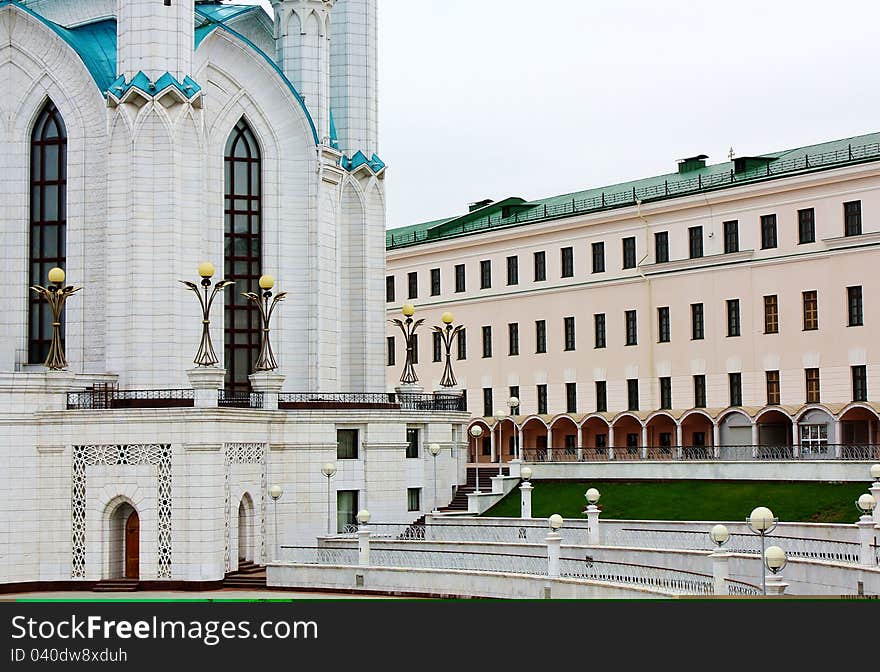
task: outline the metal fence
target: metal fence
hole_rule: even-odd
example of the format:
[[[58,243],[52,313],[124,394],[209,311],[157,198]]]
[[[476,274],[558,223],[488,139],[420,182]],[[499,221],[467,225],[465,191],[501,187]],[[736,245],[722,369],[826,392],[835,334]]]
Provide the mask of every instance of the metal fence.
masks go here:
[[[447,394],[443,393],[427,394],[399,393],[356,393],[288,392],[279,394],[279,409],[286,410],[330,409],[337,410],[406,410],[463,412],[467,410],[466,397],[464,393]]]
[[[534,543],[543,544],[549,532],[547,526],[512,524],[507,525],[468,523],[446,523],[437,525],[431,525],[426,528],[425,539],[429,541],[451,541],[509,543]],[[588,545],[588,528],[567,526],[558,531],[562,537],[563,543],[571,545]]]
[[[735,596],[759,596],[763,594],[762,589],[755,585],[727,578],[725,581],[728,595]]]
[[[648,202],[741,185],[818,168],[830,168],[850,163],[880,160],[880,143],[869,143],[864,145],[850,145],[843,149],[782,159],[768,159],[765,165],[739,172],[734,170],[706,175],[700,173],[694,177],[670,180],[643,187],[633,187],[613,192],[605,192],[586,198],[536,205],[525,211],[518,211],[507,217],[497,213],[475,220],[465,221],[457,226],[446,225],[433,230],[419,230],[402,234],[389,233],[386,237],[386,248],[395,249],[451,235],[460,235],[497,227],[510,226],[635,205],[638,202]]]
[[[263,393],[259,392],[235,391],[229,391],[221,388],[218,397],[218,406],[222,408],[228,408],[263,409]]]
[[[684,595],[714,595],[714,581],[711,575],[654,566],[595,560],[589,555],[582,559],[560,558],[560,571],[562,577],[594,581],[632,585],[661,591],[666,593]]]
[[[194,407],[194,389],[136,390],[119,390],[111,387],[90,389],[80,392],[67,392],[67,410],[99,410],[133,408],[159,408]]]
[[[356,525],[345,525],[340,533],[334,536],[338,538],[354,538],[357,532],[362,529],[369,530],[371,539],[416,540],[425,540],[426,536],[425,532],[426,528],[424,524],[392,523],[371,523],[363,527]]]
[[[525,462],[542,463],[568,463],[572,462],[621,461],[777,461],[792,460],[808,461],[819,460],[869,461],[880,460],[880,444],[827,444],[820,446],[773,446],[751,445],[703,446],[626,447],[602,448],[586,447],[579,450],[571,447],[557,448],[522,448],[522,457]]]

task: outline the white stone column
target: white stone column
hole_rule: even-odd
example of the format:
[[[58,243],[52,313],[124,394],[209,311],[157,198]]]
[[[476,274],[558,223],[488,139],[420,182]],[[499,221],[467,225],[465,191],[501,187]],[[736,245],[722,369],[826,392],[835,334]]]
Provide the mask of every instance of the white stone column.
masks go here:
[[[757,458],[758,445],[759,439],[759,426],[757,422],[753,422],[751,429],[752,439],[752,457]]]
[[[358,560],[360,566],[370,566],[370,539],[371,533],[369,529],[362,528],[357,531],[358,545]]]
[[[249,376],[253,391],[263,395],[263,410],[278,410],[278,398],[285,379],[283,375],[271,372],[257,372]]]
[[[583,434],[583,425],[578,426],[577,451],[577,458],[578,462],[583,461],[583,451],[584,447]]]
[[[842,445],[841,424],[840,420],[836,419],[833,422],[833,439],[835,455],[836,460],[842,458]]]
[[[676,459],[682,459],[682,454],[683,431],[680,423],[676,422]]]
[[[714,456],[716,459],[720,457],[720,428],[717,422],[713,422],[713,448]]]
[[[608,434],[608,448],[607,446],[609,460],[614,460],[614,431],[613,427],[609,425]]]
[[[532,518],[532,493],[533,487],[530,482],[525,481],[520,485],[521,497],[521,518],[526,519]]]
[[[548,462],[552,461],[553,453],[553,435],[552,428],[548,427],[547,432],[547,454],[546,459]]]
[[[873,511],[873,520],[876,525],[880,525],[880,482],[876,481],[870,486],[870,493],[874,498],[877,504]]]
[[[590,504],[586,509],[588,525],[588,543],[592,546],[598,546],[602,545],[601,531],[599,519],[600,515],[600,510],[596,505]]]
[[[496,441],[495,437],[496,433],[493,427],[490,431],[490,462],[493,463],[497,462],[496,453]]]
[[[188,378],[194,390],[194,407],[199,408],[216,408],[218,404],[219,391],[224,385],[226,370],[211,366],[209,367],[198,367],[187,371]]]
[[[862,515],[856,524],[858,528],[858,533],[860,546],[859,559],[860,564],[868,566],[876,566],[875,555],[873,547],[875,528],[875,524],[873,515]]]
[[[729,595],[729,587],[727,581],[729,577],[729,562],[730,554],[719,550],[718,550],[709,555],[712,562],[712,572],[714,584],[714,595]]]
[[[772,597],[779,597],[783,596],[789,584],[785,582],[782,574],[776,573],[778,574],[770,574],[766,575],[766,580],[767,596]]]
[[[546,538],[548,565],[548,577],[553,578],[558,578],[560,574],[560,558],[561,536],[557,533],[551,532]]]
[[[798,431],[798,425],[796,420],[792,422],[792,454],[795,459],[798,459],[800,456],[800,449]]]
[[[642,459],[647,459],[648,441],[648,430],[647,426],[642,426],[641,431],[641,455]]]

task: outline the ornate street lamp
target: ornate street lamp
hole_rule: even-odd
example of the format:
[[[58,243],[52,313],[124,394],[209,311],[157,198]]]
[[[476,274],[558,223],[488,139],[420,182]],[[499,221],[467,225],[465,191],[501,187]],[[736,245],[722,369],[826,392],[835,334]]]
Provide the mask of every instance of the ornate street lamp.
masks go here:
[[[411,304],[407,303],[402,307],[402,312],[405,317],[405,322],[397,318],[388,321],[399,327],[404,336],[406,348],[406,361],[400,381],[403,384],[415,384],[418,380],[413,364],[415,343],[415,333],[419,326],[423,325],[424,319],[413,320],[412,317],[415,313],[415,307]]]
[[[204,292],[204,296],[200,293],[197,284],[187,281],[179,281],[196,294],[201,306],[203,315],[202,326],[203,324],[200,346],[194,361],[195,365],[204,367],[213,366],[219,362],[213,347],[210,335],[210,311],[215,298],[218,292],[236,283],[226,280],[216,282],[209,298],[208,291],[211,286],[211,279],[215,272],[214,264],[208,262],[204,262],[199,265],[198,271],[201,278],[201,285]]]
[[[761,559],[762,563],[766,563],[765,545],[765,537],[775,529],[778,523],[778,519],[768,507],[757,507],[751,513],[746,522],[752,532],[759,535],[761,539]],[[767,594],[766,577],[762,570],[762,591],[765,596]]]
[[[496,421],[496,427],[498,430],[497,450],[498,454],[498,475],[503,476],[503,459],[502,440],[503,430],[502,423],[509,416],[503,410],[499,409],[495,411],[494,418]]]
[[[440,334],[441,339],[445,349],[445,364],[443,374],[439,385],[446,388],[455,387],[457,383],[452,367],[451,350],[453,341],[463,327],[460,325],[453,326],[454,318],[452,312],[444,312],[441,318],[446,327],[436,326],[432,327],[434,332]]]
[[[274,277],[267,274],[260,277],[259,286],[263,290],[262,295],[252,292],[244,292],[240,294],[256,305],[260,313],[262,326],[261,348],[255,366],[255,372],[272,371],[278,368],[270,343],[270,321],[277,304],[287,296],[287,292],[280,292],[273,298],[271,306],[269,302],[273,295],[271,290],[274,286]]]
[[[274,525],[275,547],[275,560],[277,561],[280,555],[279,551],[280,545],[278,534],[278,527],[277,508],[278,500],[283,496],[283,490],[281,486],[277,485],[274,485],[269,488],[268,493],[274,504]]]
[[[474,451],[475,473],[476,482],[475,485],[475,494],[480,494],[479,465],[479,440],[483,433],[483,429],[478,425],[474,425],[469,430],[470,436],[474,438]]]
[[[436,459],[441,451],[440,445],[436,443],[433,443],[428,446],[428,450],[433,459],[433,479],[434,501],[433,510],[435,513],[438,509],[437,504],[437,476]]]
[[[332,516],[331,495],[331,480],[337,471],[336,465],[329,462],[322,466],[321,472],[327,479],[327,532],[328,536],[332,534],[331,529]]]
[[[44,365],[51,370],[62,370],[68,367],[63,347],[61,333],[61,317],[67,299],[73,294],[81,290],[81,287],[63,286],[65,279],[65,273],[61,268],[55,267],[48,272],[48,279],[51,284],[48,288],[38,285],[32,286],[31,289],[43,297],[49,304],[53,317],[53,332],[48,355]]]

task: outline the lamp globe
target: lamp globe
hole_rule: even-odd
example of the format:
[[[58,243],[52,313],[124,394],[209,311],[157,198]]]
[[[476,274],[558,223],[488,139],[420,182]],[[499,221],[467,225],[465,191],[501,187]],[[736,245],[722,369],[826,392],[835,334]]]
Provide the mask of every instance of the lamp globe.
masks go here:
[[[520,474],[522,481],[528,481],[532,478],[533,471],[530,467],[522,467]]]
[[[364,525],[368,524],[371,518],[371,515],[369,511],[365,509],[361,509],[356,515],[356,519],[359,524]]]
[[[759,532],[765,532],[771,528],[776,521],[773,513],[768,507],[756,507],[751,513],[748,519],[749,524],[756,530]]]
[[[273,500],[277,500],[281,497],[283,493],[283,489],[278,485],[274,485],[269,488],[268,493]]]
[[[865,493],[860,496],[856,502],[857,508],[865,514],[869,514],[876,507],[876,500],[871,494]]]
[[[328,477],[332,477],[337,471],[336,467],[333,463],[329,463],[324,464],[321,470],[324,476]]]
[[[478,425],[475,425],[470,428],[469,432],[471,436],[475,438],[479,438],[483,433],[482,427]]]
[[[428,450],[431,455],[433,456],[437,456],[441,451],[441,447],[437,443],[433,443],[428,446]]]
[[[198,270],[200,277],[207,279],[213,277],[215,270],[214,265],[210,262],[203,262],[198,265]]]
[[[552,514],[548,519],[549,526],[552,531],[558,531],[563,525],[564,520],[560,514]]]
[[[591,488],[586,491],[585,497],[589,505],[596,505],[600,499],[601,496],[599,491],[595,488]]]
[[[58,267],[53,267],[48,273],[48,279],[51,283],[60,285],[64,282],[66,276],[64,270]]]
[[[774,575],[783,569],[787,562],[787,558],[783,549],[778,546],[769,546],[765,552],[765,563],[767,567]]]
[[[720,547],[728,541],[730,537],[730,533],[727,527],[721,524],[717,524],[711,528],[709,535],[711,539],[716,545]]]

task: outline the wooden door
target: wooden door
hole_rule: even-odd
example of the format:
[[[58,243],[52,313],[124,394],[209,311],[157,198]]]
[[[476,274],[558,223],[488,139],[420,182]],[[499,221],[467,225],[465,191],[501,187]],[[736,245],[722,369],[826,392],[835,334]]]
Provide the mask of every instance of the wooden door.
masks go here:
[[[133,511],[128,518],[126,522],[125,533],[125,578],[132,579],[139,579],[139,518],[137,512]]]

